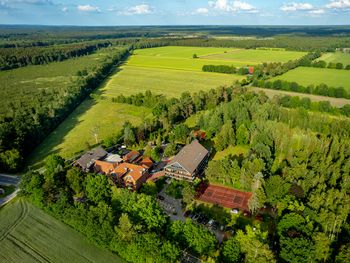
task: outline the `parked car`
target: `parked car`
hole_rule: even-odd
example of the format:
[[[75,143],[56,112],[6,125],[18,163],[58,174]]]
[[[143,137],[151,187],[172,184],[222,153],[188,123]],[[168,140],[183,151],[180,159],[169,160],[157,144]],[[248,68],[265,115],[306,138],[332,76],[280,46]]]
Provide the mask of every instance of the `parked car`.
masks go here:
[[[158,199],[163,201],[165,199],[162,195],[158,195],[157,197]]]
[[[216,222],[212,219],[210,219],[208,223],[208,226],[210,227]]]
[[[183,216],[186,217],[190,216],[191,215],[191,211],[188,210],[184,212]]]
[[[200,216],[200,214],[196,213],[198,214],[196,214],[191,218],[194,220],[198,220],[198,219]]]
[[[238,214],[240,212],[236,209],[232,209],[231,208],[230,213],[234,214]]]

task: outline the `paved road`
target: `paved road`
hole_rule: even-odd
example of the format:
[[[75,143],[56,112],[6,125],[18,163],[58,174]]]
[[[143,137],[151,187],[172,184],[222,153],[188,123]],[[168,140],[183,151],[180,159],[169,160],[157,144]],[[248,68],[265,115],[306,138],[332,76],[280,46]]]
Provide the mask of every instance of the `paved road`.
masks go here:
[[[7,197],[1,198],[0,199],[0,207],[11,201],[12,199],[16,197],[19,190],[18,187],[12,194],[5,196]]]
[[[12,175],[4,174],[0,174],[0,185],[17,185],[19,183],[20,179],[20,178],[21,177]]]

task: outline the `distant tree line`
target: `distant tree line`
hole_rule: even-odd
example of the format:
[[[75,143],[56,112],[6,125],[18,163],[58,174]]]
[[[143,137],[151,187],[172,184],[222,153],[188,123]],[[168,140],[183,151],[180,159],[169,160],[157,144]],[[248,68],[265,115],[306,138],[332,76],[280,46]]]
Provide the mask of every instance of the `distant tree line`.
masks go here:
[[[290,82],[282,80],[268,81],[270,80],[254,80],[252,83],[253,86],[269,89],[280,90],[290,91],[294,92],[312,94],[340,98],[350,98],[350,95],[348,91],[342,87],[330,87],[326,84],[313,85],[303,86],[295,82]]]
[[[297,96],[291,96],[287,95],[285,96],[277,96],[276,98],[276,102],[280,105],[284,107],[291,108],[302,108],[306,110],[308,110],[329,113],[334,115],[338,115],[340,114],[345,116],[350,117],[350,105],[348,104],[338,108],[339,107],[333,107],[330,103],[329,101],[311,101],[310,98],[305,97],[301,98]]]
[[[45,47],[7,48],[0,48],[0,70],[7,70],[21,67],[29,65],[33,65],[46,64],[51,62],[60,61],[71,58],[90,54],[98,49],[110,46],[112,42],[105,41],[103,42],[97,42],[93,43],[89,42],[85,43],[79,43],[64,45]]]
[[[350,70],[350,64],[348,65],[344,65],[344,64],[339,62],[335,63],[336,62],[331,62],[327,63],[326,61],[322,60],[318,60],[313,62],[309,65],[309,66],[317,68],[322,68],[337,69],[341,69]]]
[[[272,38],[254,38],[230,39],[208,38],[204,37],[188,38],[165,38],[167,37],[144,40],[155,46],[166,45],[180,46],[209,47],[215,47],[253,49],[264,47],[269,48],[281,48],[293,51],[301,51],[314,52],[318,51],[325,52],[335,52],[337,48],[350,46],[350,37],[329,37],[293,36],[276,36]]]
[[[64,92],[65,96],[59,96],[55,93],[51,94],[52,98],[47,100],[45,104],[38,104],[31,108],[22,108],[14,112],[13,116],[0,119],[0,170],[13,172],[20,170],[23,159],[81,103],[90,93],[94,89],[103,81],[110,72],[113,66],[125,58],[129,53],[129,49],[125,48],[113,52],[107,59],[92,71],[85,74],[78,74],[77,78],[72,85],[68,86]]]
[[[248,67],[244,67],[238,68],[233,66],[223,65],[203,65],[202,70],[204,72],[212,72],[228,74],[234,74],[245,75],[249,74],[249,70]]]

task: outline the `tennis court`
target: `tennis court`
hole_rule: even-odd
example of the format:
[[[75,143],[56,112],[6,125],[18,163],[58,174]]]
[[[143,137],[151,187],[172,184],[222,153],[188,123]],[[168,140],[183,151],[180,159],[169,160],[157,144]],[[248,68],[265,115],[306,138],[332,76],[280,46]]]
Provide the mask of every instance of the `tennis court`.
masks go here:
[[[247,211],[249,210],[248,206],[248,202],[252,195],[252,193],[244,192],[234,189],[221,186],[213,185],[201,185],[197,194],[197,199],[201,201],[222,206],[227,208],[236,209]]]

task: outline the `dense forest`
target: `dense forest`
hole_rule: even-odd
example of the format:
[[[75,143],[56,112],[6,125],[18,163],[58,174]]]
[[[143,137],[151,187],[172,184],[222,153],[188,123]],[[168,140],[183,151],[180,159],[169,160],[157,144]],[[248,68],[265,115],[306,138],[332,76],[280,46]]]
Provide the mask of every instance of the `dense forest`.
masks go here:
[[[117,49],[112,48],[108,57],[97,66],[90,71],[80,71],[76,73],[76,78],[62,90],[58,91],[54,90],[51,93],[49,90],[40,93],[34,103],[21,104],[22,107],[12,109],[12,114],[1,118],[0,121],[0,169],[3,171],[16,171],[21,168],[23,158],[26,156],[52,131],[91,93],[91,91],[98,87],[103,80],[110,74],[112,68],[128,56],[129,52],[129,48]]]
[[[234,219],[230,224],[235,233],[220,245],[212,233],[190,220],[185,222],[171,221],[165,216],[153,197],[162,186],[158,184],[146,184],[139,194],[120,189],[112,185],[105,176],[83,173],[66,165],[63,159],[55,155],[47,157],[45,174],[28,173],[22,181],[22,195],[85,235],[96,244],[114,251],[129,262],[176,262],[184,249],[206,261],[235,262],[329,262],[348,262],[350,247],[349,233],[350,189],[349,179],[350,149],[350,122],[348,118],[338,118],[316,111],[308,111],[300,107],[288,107],[287,97],[279,100],[270,100],[263,94],[257,94],[238,87],[230,87],[192,94],[185,93],[178,99],[166,99],[160,102],[159,96],[148,92],[139,96],[119,97],[118,101],[151,107],[155,118],[138,127],[125,124],[124,135],[119,135],[129,145],[144,147],[144,142],[155,138],[169,142],[169,147],[193,140],[193,129],[201,129],[206,132],[208,141],[212,142],[215,150],[220,151],[231,146],[243,145],[248,149],[244,156],[231,155],[216,161],[210,161],[206,173],[206,180],[252,192],[253,196],[249,202],[249,209],[253,217],[265,210],[263,223],[255,223]],[[189,128],[183,121],[196,115],[195,128]],[[85,197],[87,201],[82,203],[75,201],[77,197]],[[193,199],[193,195],[184,199],[190,204]]]

